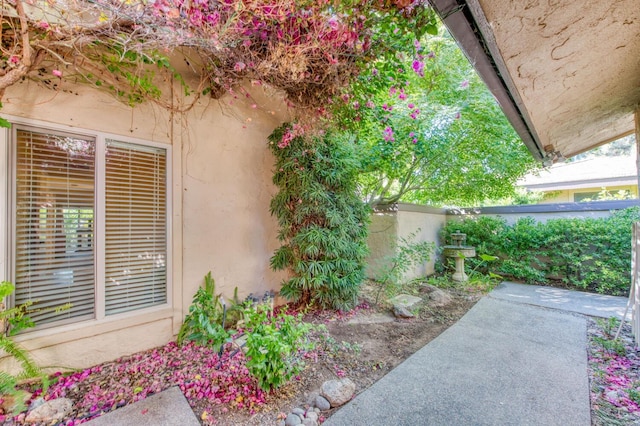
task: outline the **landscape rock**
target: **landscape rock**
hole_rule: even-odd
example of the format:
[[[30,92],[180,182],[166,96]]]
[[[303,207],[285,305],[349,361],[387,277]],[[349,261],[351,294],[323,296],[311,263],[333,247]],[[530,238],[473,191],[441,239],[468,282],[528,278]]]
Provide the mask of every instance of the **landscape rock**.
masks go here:
[[[292,413],[297,415],[300,416],[304,416],[305,414],[305,410],[301,408],[294,408],[292,411]]]
[[[421,292],[429,295],[429,302],[431,306],[438,307],[446,306],[453,301],[453,299],[450,294],[446,291],[435,286],[428,284],[422,284]]]
[[[339,380],[330,380],[324,383],[321,388],[321,394],[330,404],[333,408],[341,406],[350,400],[355,393],[356,387],[354,382],[347,378]]]
[[[330,409],[331,407],[330,402],[324,397],[320,395],[316,397],[314,405],[321,411],[326,411]]]
[[[28,413],[25,419],[27,423],[43,423],[48,424],[53,423],[66,417],[71,412],[73,405],[72,401],[67,398],[60,398],[52,400],[46,402]]]
[[[285,425],[288,426],[297,426],[302,424],[302,419],[298,415],[291,413],[286,417],[285,421]]]
[[[305,426],[317,426],[318,424],[316,420],[308,419],[310,418],[305,418],[305,419],[302,424]]]
[[[305,419],[310,419],[316,421],[317,421],[319,417],[317,413],[313,411],[311,411],[306,413]]]
[[[405,309],[410,309],[423,300],[419,297],[406,294],[400,294],[388,300],[392,305],[407,308]]]
[[[396,318],[413,318],[415,317],[413,313],[412,313],[406,308],[402,306],[397,306],[397,305],[393,307],[393,313]]]
[[[441,307],[445,306],[449,304],[453,301],[452,297],[446,292],[440,289],[436,289],[429,294],[429,304],[434,307]]]

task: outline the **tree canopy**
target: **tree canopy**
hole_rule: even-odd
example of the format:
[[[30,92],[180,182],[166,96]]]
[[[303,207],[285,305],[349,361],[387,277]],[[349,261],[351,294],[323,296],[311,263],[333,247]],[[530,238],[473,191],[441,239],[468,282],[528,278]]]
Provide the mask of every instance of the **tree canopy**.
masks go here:
[[[342,125],[345,130],[356,134],[363,163],[363,172],[360,177],[362,195],[371,205],[401,201],[435,205],[473,205],[488,199],[503,198],[513,193],[515,181],[534,166],[534,161],[500,109],[498,104],[449,34],[441,26],[438,34],[424,37],[396,54],[402,61],[401,67],[384,59],[374,63],[368,72],[360,75],[354,86],[353,97],[342,111]]]

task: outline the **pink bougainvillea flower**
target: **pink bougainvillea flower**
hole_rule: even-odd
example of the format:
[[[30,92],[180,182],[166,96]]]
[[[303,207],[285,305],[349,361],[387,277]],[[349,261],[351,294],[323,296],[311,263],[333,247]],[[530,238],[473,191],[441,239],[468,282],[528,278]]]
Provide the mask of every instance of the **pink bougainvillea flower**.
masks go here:
[[[398,89],[394,86],[392,86],[389,90],[389,96],[394,96],[396,94],[397,90]]]
[[[468,80],[464,80],[460,85],[461,88],[464,89],[468,88],[469,85],[469,81]]]
[[[431,59],[435,58],[435,53],[432,51],[430,51],[427,56],[430,60]]]
[[[9,62],[13,64],[17,64],[19,61],[19,57],[18,57],[14,55],[10,57]]]
[[[393,129],[390,127],[386,127],[384,130],[384,140],[387,142],[392,142],[395,140],[394,135]]]
[[[457,112],[454,117],[457,120],[461,118],[461,113],[459,112]]]
[[[353,107],[356,111],[357,110],[360,108],[360,103],[358,101],[354,101],[356,102],[353,102]]]
[[[50,26],[48,22],[44,21],[40,21],[38,24],[38,25],[41,29],[45,29],[45,30],[50,28]]]
[[[416,120],[420,112],[420,110],[419,109],[415,109],[410,115],[411,118],[415,120]]]
[[[413,138],[412,140],[413,144],[417,144],[418,140],[417,138]]]
[[[416,106],[412,103],[410,103],[407,105],[409,109],[412,109]]]
[[[401,90],[399,95],[398,96],[399,99],[401,100],[405,100],[407,97],[406,92],[405,94],[404,90]]]
[[[422,61],[414,60],[412,64],[412,67],[415,73],[422,77],[424,77],[424,64]]]
[[[375,105],[370,99],[368,102],[367,100],[366,107],[369,108],[374,108],[375,106]]]
[[[52,74],[57,77],[62,77],[62,72],[60,70],[56,69],[54,69],[53,71],[52,69]]]
[[[238,62],[234,65],[234,69],[236,72],[240,72],[242,71],[246,68],[246,64],[242,62]]]
[[[414,40],[414,49],[415,47],[416,51],[419,51],[421,49],[421,45],[419,41],[419,40],[415,39],[417,40]]]
[[[391,111],[393,110],[393,106],[391,105],[389,105],[385,103],[384,105],[383,103],[382,109],[385,111]]]

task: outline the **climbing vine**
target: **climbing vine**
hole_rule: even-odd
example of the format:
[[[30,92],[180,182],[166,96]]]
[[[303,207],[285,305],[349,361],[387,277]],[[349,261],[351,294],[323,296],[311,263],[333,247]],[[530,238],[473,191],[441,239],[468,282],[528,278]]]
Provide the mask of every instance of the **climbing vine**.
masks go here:
[[[66,81],[81,82],[110,91],[126,102],[134,104],[149,100],[171,107],[160,87],[170,79],[177,80],[192,103],[202,96],[219,96],[237,90],[239,83],[246,81],[268,85],[283,92],[288,102],[299,111],[308,108],[322,116],[333,97],[340,94],[368,62],[382,56],[392,56],[393,43],[382,42],[386,38],[393,40],[434,24],[435,16],[425,1],[388,0],[344,1],[314,0],[225,0],[215,1],[193,0],[101,0],[68,2],[36,0],[8,0],[4,5],[0,53],[0,95],[10,86],[24,79],[33,79],[53,89],[60,89]]]

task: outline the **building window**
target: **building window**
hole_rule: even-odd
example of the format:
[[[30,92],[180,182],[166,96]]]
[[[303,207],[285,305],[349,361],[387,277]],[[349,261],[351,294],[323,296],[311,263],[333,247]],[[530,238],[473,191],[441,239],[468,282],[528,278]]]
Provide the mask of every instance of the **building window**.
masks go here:
[[[597,192],[583,192],[575,193],[573,194],[574,202],[577,202],[590,201],[598,198],[599,192],[595,191]]]
[[[14,161],[14,191],[13,278],[16,284],[15,303],[35,302],[31,316],[38,326],[93,319],[167,303],[167,149],[99,137],[89,137],[14,125],[13,133]],[[62,312],[42,309],[71,303],[71,308]]]

